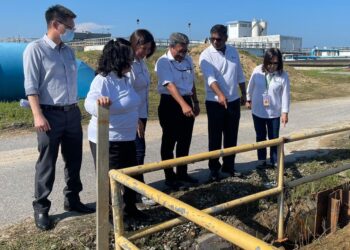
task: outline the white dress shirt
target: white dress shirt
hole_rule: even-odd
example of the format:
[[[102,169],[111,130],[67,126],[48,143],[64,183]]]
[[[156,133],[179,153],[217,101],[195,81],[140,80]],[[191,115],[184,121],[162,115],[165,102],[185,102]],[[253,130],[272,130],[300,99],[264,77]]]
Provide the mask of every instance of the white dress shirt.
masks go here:
[[[245,79],[241,65],[239,55],[237,51],[233,46],[226,45],[225,55],[220,51],[217,50],[211,45],[203,51],[200,56],[199,60],[199,64],[205,80],[206,100],[211,101],[218,101],[218,98],[214,91],[209,87],[213,82],[217,82],[218,85],[228,101],[229,102],[236,100],[241,97],[238,91],[238,84],[245,82]]]
[[[150,79],[150,75],[146,64],[144,60],[139,60],[135,59],[133,63],[131,68],[130,77],[131,83],[134,89],[139,96],[141,101],[139,108],[139,118],[147,118],[148,116],[148,109],[149,101],[148,103],[149,88],[151,80]]]
[[[166,85],[169,83],[173,83],[176,87],[179,92],[182,96],[188,95],[192,95],[192,92],[194,80],[194,73],[193,62],[190,56],[186,55],[184,59],[180,62],[176,61],[169,51],[158,59],[155,66],[155,70],[157,74],[158,78],[158,93],[163,94],[171,95],[167,89]]]
[[[277,73],[271,75],[271,80],[266,79],[266,74],[262,70],[262,65],[258,65],[254,70],[250,79],[247,89],[247,101],[251,101],[252,109],[252,113],[257,116],[261,118],[276,118],[281,116],[281,112],[285,113],[289,113],[290,99],[290,83],[288,75],[284,70],[280,75]],[[263,102],[264,96],[266,93],[269,97],[269,106],[264,106]]]

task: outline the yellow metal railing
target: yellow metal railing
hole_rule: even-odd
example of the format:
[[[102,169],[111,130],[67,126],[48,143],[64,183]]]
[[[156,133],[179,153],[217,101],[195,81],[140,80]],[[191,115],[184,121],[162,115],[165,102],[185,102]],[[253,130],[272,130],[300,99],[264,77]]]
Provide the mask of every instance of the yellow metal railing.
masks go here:
[[[263,198],[274,195],[278,195],[278,216],[277,241],[282,241],[284,237],[283,220],[284,194],[284,144],[286,143],[350,130],[350,126],[345,126],[338,128],[324,130],[310,133],[294,134],[290,136],[251,144],[247,144],[238,146],[169,160],[141,165],[118,170],[109,170],[111,189],[115,243],[115,249],[138,249],[131,241],[175,226],[186,222],[191,221],[223,238],[228,241],[244,249],[276,249],[275,247],[232,226],[210,215],[224,211],[233,207],[248,203]],[[254,150],[277,145],[278,149],[277,187],[243,197],[205,209],[201,211],[193,207],[131,177],[131,176],[173,167],[179,165],[187,164],[210,159]],[[121,190],[121,185],[124,185],[145,196],[152,199],[159,204],[180,215],[181,217],[174,219],[130,233],[127,236],[124,231],[123,218],[123,202]],[[108,124],[104,115],[108,115],[108,111],[98,119],[101,133],[108,134]],[[105,249],[103,243],[97,241],[97,249]],[[105,190],[98,190],[100,196],[109,192]],[[99,157],[108,160],[108,156],[103,153]],[[104,225],[97,225],[97,229],[102,229]],[[108,149],[99,151],[108,153]],[[103,168],[103,164],[96,169]],[[100,236],[100,240],[107,237]],[[97,146],[99,149],[99,140]],[[97,209],[97,214],[99,213],[99,209]],[[103,114],[102,110],[99,114]],[[108,212],[104,215],[108,216]],[[101,146],[106,145],[101,143]]]

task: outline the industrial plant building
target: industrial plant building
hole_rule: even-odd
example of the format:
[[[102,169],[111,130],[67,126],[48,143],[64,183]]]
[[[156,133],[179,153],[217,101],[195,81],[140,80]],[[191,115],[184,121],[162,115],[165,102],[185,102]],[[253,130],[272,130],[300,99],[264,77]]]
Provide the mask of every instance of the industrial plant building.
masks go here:
[[[252,22],[248,21],[233,21],[227,23],[228,31],[228,43],[233,45],[237,48],[247,49],[252,50],[256,50],[255,54],[260,54],[258,53],[261,49],[272,48],[279,48],[283,53],[292,52],[296,52],[301,51],[302,47],[302,37],[297,37],[281,35],[268,35],[267,29],[268,27],[267,22],[263,20],[258,20],[254,19]]]

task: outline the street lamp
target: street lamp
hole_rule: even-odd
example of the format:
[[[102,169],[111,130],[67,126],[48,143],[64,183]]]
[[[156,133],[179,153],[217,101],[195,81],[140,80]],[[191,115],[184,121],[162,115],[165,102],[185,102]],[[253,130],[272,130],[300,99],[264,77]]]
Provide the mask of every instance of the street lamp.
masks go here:
[[[190,36],[191,38],[191,24],[189,21],[188,25],[189,35],[188,33],[189,40],[191,40]]]
[[[140,20],[138,19],[136,20],[137,26],[139,26]]]

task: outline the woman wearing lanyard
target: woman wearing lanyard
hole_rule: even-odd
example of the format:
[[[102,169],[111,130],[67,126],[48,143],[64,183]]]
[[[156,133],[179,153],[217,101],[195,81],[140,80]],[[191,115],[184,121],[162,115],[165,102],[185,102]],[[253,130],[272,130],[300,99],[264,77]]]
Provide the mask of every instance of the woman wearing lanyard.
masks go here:
[[[139,117],[138,126],[136,134],[135,144],[136,148],[136,155],[137,165],[143,165],[144,161],[146,148],[145,139],[145,132],[148,115],[149,99],[149,88],[151,81],[150,74],[144,59],[152,56],[156,48],[156,46],[153,35],[147,30],[143,29],[139,29],[131,34],[130,39],[131,46],[134,52],[134,59],[133,63],[131,67],[130,77],[131,83],[134,89],[141,99],[141,103],[139,107]],[[142,198],[142,202],[147,205],[153,205],[156,203],[144,196]],[[142,174],[139,178],[144,181]]]
[[[263,63],[255,68],[249,82],[247,90],[247,108],[252,109],[252,113],[256,135],[256,141],[258,142],[266,140],[266,136],[267,134],[269,139],[279,138],[280,122],[281,119],[284,128],[288,120],[288,115],[290,103],[290,82],[287,74],[283,69],[283,64],[281,52],[276,48],[271,48],[266,51]],[[266,148],[257,149],[259,164],[258,169],[262,169],[267,166],[266,157]],[[274,167],[277,166],[277,146],[270,147],[270,166]]]

